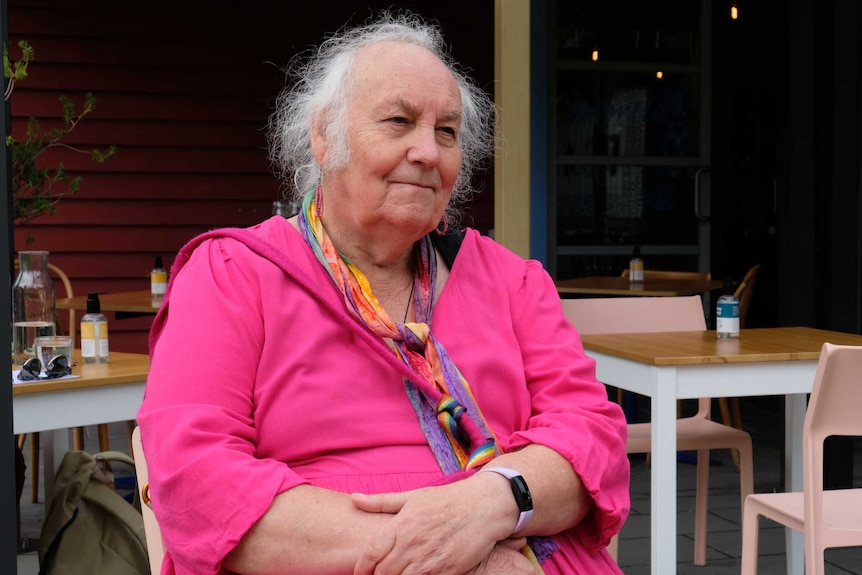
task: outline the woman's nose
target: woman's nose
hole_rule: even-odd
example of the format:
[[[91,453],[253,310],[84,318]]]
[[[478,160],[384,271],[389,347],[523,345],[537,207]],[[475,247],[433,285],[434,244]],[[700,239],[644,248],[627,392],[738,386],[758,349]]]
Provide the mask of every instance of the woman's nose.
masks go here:
[[[431,126],[419,126],[415,129],[407,153],[407,158],[410,163],[416,163],[431,166],[435,166],[439,163],[441,155],[439,142],[437,140],[437,133],[435,128]]]

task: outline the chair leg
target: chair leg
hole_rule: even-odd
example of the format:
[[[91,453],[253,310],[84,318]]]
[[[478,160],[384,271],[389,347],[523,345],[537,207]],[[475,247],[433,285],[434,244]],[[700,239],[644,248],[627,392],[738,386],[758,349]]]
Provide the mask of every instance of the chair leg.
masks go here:
[[[106,451],[110,450],[109,436],[107,424],[99,424],[97,427],[98,432],[99,450],[102,451]]]
[[[76,427],[72,429],[73,439],[73,446],[76,451],[84,451],[85,447],[84,429],[81,427]]]
[[[729,399],[723,397],[719,399],[719,405],[721,414],[722,422],[725,426],[735,427],[738,429],[742,429],[741,424],[741,416],[739,416],[739,407],[737,398],[733,398]],[[735,468],[738,472],[740,470],[739,453],[737,449],[731,448],[731,453]],[[731,412],[735,408],[735,414],[739,419],[739,426],[735,424],[734,414]]]
[[[740,486],[741,510],[744,506],[746,497],[753,493],[753,487],[754,483],[753,476],[753,450],[751,442],[749,441],[742,445],[739,450],[740,458]]]
[[[729,407],[728,399],[723,397],[718,399],[719,403],[720,411],[723,425],[732,426],[732,420]]]
[[[37,503],[39,499],[39,466],[40,444],[40,434],[37,432],[30,434],[30,448],[31,492],[31,502]]]
[[[110,446],[108,428],[107,424],[98,424],[97,428],[99,447],[99,451],[103,452],[110,450]],[[112,471],[112,464],[106,460],[103,463],[103,469],[113,480]]]
[[[759,516],[751,504],[743,507],[742,534],[741,571],[741,575],[756,575],[757,571],[758,561],[759,531]]]
[[[701,566],[706,565],[706,545],[708,510],[709,480],[709,450],[697,450],[697,469],[695,513],[694,554],[694,564]]]
[[[805,559],[805,571],[806,575],[825,575],[825,548],[815,543],[812,545],[806,542]]]
[[[741,412],[740,407],[739,398],[735,397],[730,399],[730,404],[733,426],[738,429],[742,430],[743,426],[741,416]]]

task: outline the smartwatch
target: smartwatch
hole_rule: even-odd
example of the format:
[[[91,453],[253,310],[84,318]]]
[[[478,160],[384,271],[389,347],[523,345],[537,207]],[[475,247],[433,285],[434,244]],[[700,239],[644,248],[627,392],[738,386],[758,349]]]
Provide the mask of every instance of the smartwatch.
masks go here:
[[[498,467],[488,467],[480,470],[480,472],[493,472],[503,476],[509,479],[511,488],[513,494],[520,513],[517,523],[512,533],[517,533],[528,523],[532,516],[533,512],[533,504],[531,494],[526,482],[520,473],[510,468]]]

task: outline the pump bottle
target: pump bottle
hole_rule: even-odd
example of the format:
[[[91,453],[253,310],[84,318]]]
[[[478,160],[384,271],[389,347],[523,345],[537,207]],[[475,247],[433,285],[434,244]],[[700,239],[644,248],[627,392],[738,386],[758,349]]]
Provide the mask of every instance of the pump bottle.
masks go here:
[[[102,363],[107,363],[109,352],[107,317],[101,311],[99,293],[89,292],[87,302],[87,313],[82,317],[80,326],[81,330],[81,354],[85,364]]]
[[[151,285],[151,295],[155,298],[160,298],[165,295],[167,287],[167,272],[163,265],[163,261],[161,256],[155,256],[154,262],[154,266],[150,273]]]
[[[642,282],[644,279],[644,263],[640,253],[640,246],[636,246],[633,251],[633,254],[630,260],[629,269],[629,276],[630,282]]]

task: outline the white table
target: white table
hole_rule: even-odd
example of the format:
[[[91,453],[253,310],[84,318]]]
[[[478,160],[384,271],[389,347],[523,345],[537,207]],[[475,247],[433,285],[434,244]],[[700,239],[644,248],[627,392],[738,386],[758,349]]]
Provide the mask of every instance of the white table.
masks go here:
[[[604,383],[650,397],[652,426],[651,525],[651,575],[664,575],[677,572],[676,524],[677,508],[676,435],[677,399],[686,399],[770,395],[786,395],[785,465],[787,490],[802,491],[802,430],[808,394],[812,389],[819,353],[824,342],[846,345],[862,345],[862,336],[807,328],[796,327],[742,330],[740,340],[717,340],[715,331],[585,335],[581,336],[587,354],[596,359],[598,379]],[[804,547],[801,534],[787,529],[788,574],[801,575],[804,569]]]
[[[149,355],[111,352],[108,364],[83,364],[80,357],[76,357],[78,365],[73,368],[73,373],[82,377],[70,379],[61,379],[13,384],[13,430],[15,434],[52,431],[44,435],[43,450],[45,494],[46,506],[50,501],[55,469],[69,448],[69,428],[118,421],[134,420],[143,398],[145,385],[149,369]]]

